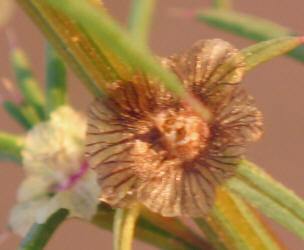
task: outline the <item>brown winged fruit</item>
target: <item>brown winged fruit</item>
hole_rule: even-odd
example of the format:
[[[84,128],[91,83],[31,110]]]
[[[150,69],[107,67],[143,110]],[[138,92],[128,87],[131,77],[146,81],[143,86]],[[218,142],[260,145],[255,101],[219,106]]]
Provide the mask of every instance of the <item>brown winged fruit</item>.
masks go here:
[[[208,108],[212,115],[212,120],[204,120],[186,103],[173,95],[154,79],[140,73],[134,75],[132,81],[116,81],[109,84],[106,90],[109,97],[105,99],[98,99],[90,106],[86,146],[87,158],[91,167],[97,171],[98,179],[101,189],[100,199],[114,207],[129,207],[135,202],[140,202],[153,211],[165,216],[204,216],[213,206],[216,187],[235,174],[236,167],[243,154],[246,142],[259,139],[263,131],[262,113],[255,107],[253,98],[246,93],[239,85],[244,71],[244,59],[239,51],[226,42],[218,39],[198,41],[187,51],[161,60],[162,65],[176,74],[184,85],[187,91]]]

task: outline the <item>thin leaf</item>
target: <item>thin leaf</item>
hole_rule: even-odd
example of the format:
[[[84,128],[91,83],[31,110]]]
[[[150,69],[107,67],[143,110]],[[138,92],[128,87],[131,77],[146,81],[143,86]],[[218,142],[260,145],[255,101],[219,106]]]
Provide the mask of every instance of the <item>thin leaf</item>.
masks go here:
[[[46,106],[48,113],[52,112],[60,106],[67,104],[66,74],[66,70],[65,66],[63,62],[54,49],[47,42],[46,55],[47,55],[46,62],[46,81],[47,85],[46,96],[47,101]]]
[[[213,229],[214,231],[213,239],[215,239],[216,249],[223,249],[223,245],[219,244],[219,239],[224,242],[226,247],[229,249],[262,249],[277,250],[281,248],[277,241],[273,238],[268,229],[261,222],[259,217],[240,199],[235,195],[224,188],[218,188],[216,202],[214,208],[206,219]],[[199,226],[202,224],[201,219],[195,219]]]
[[[251,246],[256,246],[260,249],[267,249],[271,250],[278,249],[282,249],[282,244],[275,238],[266,225],[252,208],[241,199],[235,195],[229,192],[229,197],[233,200],[235,208],[236,206],[239,212],[235,214],[235,219],[240,225],[244,231],[248,230],[247,233],[253,242],[252,242]],[[247,221],[242,225],[238,220],[236,216],[241,215],[243,220]],[[249,225],[249,229],[248,227],[245,226],[246,222]],[[250,229],[254,232],[251,234]],[[265,248],[261,248],[262,244]],[[257,236],[258,240],[255,239]]]
[[[140,44],[134,43],[131,37],[119,27],[117,23],[102,11],[99,11],[83,1],[79,0],[71,1],[67,0],[59,2],[51,0],[47,0],[46,2],[60,10],[70,17],[82,24],[85,29],[93,33],[97,36],[116,54],[120,55],[124,60],[128,61],[137,67],[143,69],[163,81],[170,90],[180,96],[184,94],[184,89],[179,82],[175,75],[163,69],[151,53],[150,53]]]
[[[23,147],[23,138],[20,136],[15,135],[4,132],[0,132],[0,158],[2,158],[12,160],[18,162],[16,163],[21,163],[22,159],[21,155],[21,151]]]
[[[285,36],[291,36],[295,33],[287,28],[283,27],[265,19],[260,18],[241,13],[236,12],[231,10],[215,9],[210,9],[200,12],[197,16],[198,20],[203,21],[209,24],[232,32],[241,36],[246,37],[255,41],[263,41],[280,37]],[[304,63],[304,45],[302,45],[288,53],[289,56],[294,58]]]
[[[60,209],[52,215],[50,217],[44,224],[37,224],[33,225],[30,231],[26,237],[22,242],[19,248],[17,249],[22,250],[43,250],[46,245],[57,228],[66,218],[69,212],[65,209]]]
[[[106,82],[128,77],[128,74],[120,59],[114,56],[104,45],[101,41],[93,36],[88,34],[79,23],[65,16],[61,11],[53,9],[42,0],[16,0],[20,5],[29,15],[46,36],[58,53],[65,61],[76,73],[82,80],[94,96],[104,96],[102,89]],[[86,3],[93,8],[102,11],[102,6],[100,1],[85,0]],[[82,0],[81,5],[84,3]]]
[[[136,40],[144,45],[146,45],[148,40],[148,35],[152,16],[155,4],[155,0],[133,0],[132,3],[131,14],[130,14],[128,26],[130,31],[132,35]]]
[[[246,62],[246,71],[249,71],[254,68],[260,64],[270,60],[291,50],[303,43],[303,38],[295,37],[283,37],[279,38],[273,39],[263,42],[261,42],[249,47],[242,50],[242,54],[244,55]]]
[[[4,101],[2,104],[4,109],[22,126],[26,129],[28,130],[32,128],[39,120],[38,114],[36,112],[31,106],[24,104],[18,105],[12,102],[8,101]]]
[[[100,39],[117,57],[119,56],[122,60],[128,63],[138,70],[139,69],[151,76],[157,79],[163,84],[173,93],[178,97],[185,99],[185,101],[191,103],[197,112],[201,114],[206,120],[210,120],[211,114],[200,102],[196,102],[194,98],[187,93],[175,74],[163,68],[152,54],[143,45],[135,43],[128,33],[122,30],[117,23],[104,12],[93,7],[89,4],[80,0],[72,0],[60,1],[46,0],[50,5],[59,10],[78,22],[89,32],[90,32]]]
[[[209,222],[217,233],[221,236],[223,241],[227,247],[228,249],[243,250],[247,250],[251,249],[249,244],[239,232],[237,228],[233,224],[227,217],[225,213],[220,206],[215,205],[211,213],[210,214],[210,218]]]
[[[238,169],[238,176],[229,180],[226,185],[230,190],[239,195],[245,200],[257,208],[263,213],[293,232],[301,238],[304,239],[304,201],[302,200],[292,192],[269,176],[261,169],[249,162],[244,160],[240,165]]]
[[[11,61],[17,80],[19,86],[22,94],[26,103],[33,107],[39,116],[42,121],[46,118],[45,114],[44,109],[45,100],[36,78],[34,76],[29,62],[24,52],[19,48],[14,48],[11,52]]]

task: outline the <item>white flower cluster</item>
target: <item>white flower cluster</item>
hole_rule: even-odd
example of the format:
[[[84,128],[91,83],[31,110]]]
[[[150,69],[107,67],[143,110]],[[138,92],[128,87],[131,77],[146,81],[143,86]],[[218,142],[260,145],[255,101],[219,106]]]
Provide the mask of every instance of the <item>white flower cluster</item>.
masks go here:
[[[19,188],[17,199],[18,203],[13,210],[10,219],[10,226],[13,231],[23,236],[27,233],[31,226],[35,223],[44,223],[50,215],[60,208],[65,208],[69,210],[70,216],[88,219],[95,214],[100,191],[95,172],[88,168],[83,156],[84,148],[84,142],[86,131],[86,118],[79,114],[69,107],[65,106],[58,109],[52,113],[49,121],[41,123],[34,127],[26,136],[24,149],[22,152],[25,175],[25,179]]]

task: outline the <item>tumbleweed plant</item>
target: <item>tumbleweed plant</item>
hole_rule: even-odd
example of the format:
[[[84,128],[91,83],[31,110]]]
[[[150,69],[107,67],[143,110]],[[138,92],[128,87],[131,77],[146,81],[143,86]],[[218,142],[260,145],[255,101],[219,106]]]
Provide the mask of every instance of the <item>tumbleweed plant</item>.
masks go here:
[[[242,88],[242,80],[244,75],[261,64],[285,53],[297,60],[304,62],[303,38],[291,31],[269,21],[234,11],[230,1],[211,1],[213,7],[207,10],[195,10],[190,13],[192,18],[257,41],[254,45],[240,50],[220,38],[203,38],[184,50],[165,58],[152,54],[147,43],[155,0],[133,0],[127,30],[120,27],[100,0],[16,0],[39,28],[48,40],[46,47],[46,92],[41,90],[23,50],[14,41],[13,34],[8,34],[11,47],[10,61],[20,90],[14,92],[14,101],[2,101],[3,108],[26,130],[21,136],[0,131],[0,157],[19,163],[25,176],[18,190],[16,204],[12,209],[8,222],[8,230],[24,238],[18,249],[31,250],[43,249],[61,223],[70,218],[78,218],[113,232],[114,250],[131,250],[133,237],[161,249],[263,249],[272,250],[284,248],[280,241],[268,228],[257,211],[266,215],[299,237],[304,240],[304,201],[270,176],[245,156],[247,144],[259,140],[263,134],[263,115],[253,97]],[[92,95],[92,102],[87,104],[87,111],[84,115],[69,105],[66,86],[66,65],[75,72]],[[194,221],[201,231],[198,235],[182,218]],[[2,80],[7,89],[14,87],[7,78]],[[10,6],[11,2],[6,0],[3,6]]]

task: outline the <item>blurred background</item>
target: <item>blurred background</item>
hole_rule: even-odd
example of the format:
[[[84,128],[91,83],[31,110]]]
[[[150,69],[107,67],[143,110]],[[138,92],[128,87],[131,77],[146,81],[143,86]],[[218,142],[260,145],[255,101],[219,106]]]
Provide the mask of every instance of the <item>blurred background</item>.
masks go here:
[[[261,66],[247,74],[243,82],[245,87],[255,97],[258,107],[263,111],[265,118],[265,135],[261,141],[249,146],[248,158],[262,167],[275,178],[304,198],[304,186],[303,182],[304,170],[302,160],[304,144],[304,78],[304,65],[292,59],[283,56]],[[215,38],[221,38],[228,41],[240,49],[254,43],[248,40],[203,24],[189,18],[180,18],[173,14],[175,9],[196,10],[209,7],[209,0],[164,0],[157,3],[151,34],[150,45],[156,55],[166,56],[187,48],[194,42],[200,39]],[[14,82],[12,71],[8,63],[9,49],[4,30],[9,27],[16,33],[19,44],[29,56],[32,61],[34,70],[41,82],[44,83],[44,54],[45,40],[39,31],[18,7],[16,7],[12,19],[5,27],[0,30],[0,78],[7,77]],[[92,225],[76,220],[70,220],[62,224],[46,248],[48,250],[83,250],[112,249],[112,236],[110,232],[100,230]],[[237,10],[272,20],[277,23],[290,28],[300,34],[304,34],[304,4],[302,0],[287,1],[283,0],[235,0],[234,5]],[[15,202],[16,191],[23,177],[20,167],[11,163],[0,162],[0,232],[4,232],[6,228],[8,215]],[[71,104],[81,111],[85,111],[92,98],[73,73],[69,71],[69,81],[68,85]],[[296,250],[304,250],[304,243],[279,225],[265,218],[272,229],[289,249]],[[127,18],[130,0],[104,0],[105,6],[112,15],[124,25]],[[0,107],[0,130],[16,133],[23,133],[22,129]],[[21,240],[18,236],[11,235],[5,242],[0,245],[0,249],[7,250],[16,249]],[[149,250],[156,249],[136,240],[134,249],[141,250]],[[9,97],[2,85],[0,85],[0,94],[4,99]]]

